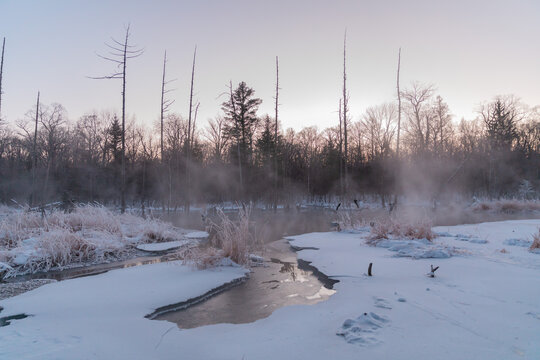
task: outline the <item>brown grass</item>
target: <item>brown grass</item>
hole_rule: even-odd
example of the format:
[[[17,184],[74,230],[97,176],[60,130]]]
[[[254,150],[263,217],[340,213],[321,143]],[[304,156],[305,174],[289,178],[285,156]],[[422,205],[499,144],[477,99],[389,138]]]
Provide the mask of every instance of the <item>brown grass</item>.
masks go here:
[[[171,225],[155,219],[145,219],[132,215],[126,214],[122,215],[114,213],[104,207],[88,206],[77,206],[72,213],[64,213],[60,211],[53,212],[43,217],[41,213],[33,212],[13,211],[2,216],[0,223],[0,259],[14,267],[14,275],[39,271],[47,271],[53,268],[62,268],[75,263],[97,263],[112,259],[124,258],[136,243],[177,240],[183,236]],[[23,264],[17,264],[17,256],[27,256],[27,261]]]
[[[540,249],[540,228],[539,228],[537,233],[533,234],[533,242],[530,247],[529,250],[531,250]]]
[[[432,225],[431,221],[427,220],[405,221],[396,219],[388,218],[373,222],[371,229],[371,235],[369,239],[369,243],[375,243],[380,240],[384,239],[397,238],[420,239],[426,239],[431,241],[436,237],[432,230]]]
[[[181,260],[182,258],[184,264],[193,266],[200,270],[216,267],[222,260],[225,257],[223,251],[214,247],[182,247],[175,253]]]
[[[211,244],[215,247],[221,249],[223,257],[228,257],[235,262],[239,264],[245,265],[249,264],[249,254],[261,245],[254,233],[250,228],[250,223],[251,207],[248,207],[239,209],[238,220],[236,221],[231,220],[222,210],[217,209],[218,219],[218,223],[211,222],[209,233],[215,233],[215,235],[211,240]]]
[[[540,211],[540,201],[530,200],[503,199],[505,200],[487,201],[483,201],[479,202],[472,206],[472,210],[477,212],[484,211],[489,211],[505,213],[509,214],[526,211]]]

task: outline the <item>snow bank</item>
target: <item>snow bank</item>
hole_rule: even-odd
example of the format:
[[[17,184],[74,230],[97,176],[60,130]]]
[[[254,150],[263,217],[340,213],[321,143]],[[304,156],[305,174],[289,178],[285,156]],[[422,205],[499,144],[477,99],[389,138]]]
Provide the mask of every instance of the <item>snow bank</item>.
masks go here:
[[[530,239],[540,225],[540,219],[433,228],[437,232],[450,234],[433,240],[432,246],[457,250],[454,256],[445,259],[397,257],[387,248],[366,245],[368,233],[314,233],[291,237],[291,243],[300,249],[298,256],[338,282],[334,287],[337,292],[326,301],[310,306],[291,306],[278,309],[270,317],[248,324],[221,324],[180,331],[175,324],[142,318],[157,307],[192,296],[244,273],[237,268],[198,272],[179,266],[155,265],[115,271],[107,274],[48,285],[22,295],[1,302],[3,316],[25,313],[35,316],[13,321],[11,325],[0,328],[0,359],[70,359],[74,357],[92,359],[203,359],[207,360],[270,359],[436,359],[440,360],[461,359],[540,359],[540,258],[525,247],[514,247],[507,253],[501,253],[507,239]],[[482,244],[459,240],[457,234],[488,241]],[[426,277],[431,265],[440,266],[434,278]],[[369,263],[373,263],[373,277],[366,274]]]
[[[162,340],[167,332],[176,329],[176,325],[161,321],[148,320],[144,317],[160,307],[194,298],[224,284],[245,276],[246,269],[231,266],[202,271],[195,271],[177,262],[147,265],[112,271],[104,274],[53,283],[15,297],[0,301],[1,318],[25,313],[32,316],[19,320],[11,320],[11,325],[0,328],[0,359],[71,359],[75,358],[94,359],[155,359]]]

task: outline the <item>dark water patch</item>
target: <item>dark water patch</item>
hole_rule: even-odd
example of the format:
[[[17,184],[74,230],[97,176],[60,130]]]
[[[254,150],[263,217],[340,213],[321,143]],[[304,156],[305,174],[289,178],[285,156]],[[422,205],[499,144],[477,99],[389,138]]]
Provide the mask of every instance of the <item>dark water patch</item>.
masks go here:
[[[22,313],[24,314],[20,314],[3,317],[0,317],[0,327],[2,327],[7,326],[11,324],[11,320],[18,320],[23,319],[28,317],[29,315]]]
[[[319,281],[328,289],[332,289],[335,284],[339,282],[339,280],[333,279],[329,277],[325,274],[321,272],[315,267],[311,265],[311,262],[300,259],[298,259],[298,267],[301,269],[312,272],[314,276],[316,276]]]
[[[141,256],[126,260],[100,264],[85,266],[69,268],[61,270],[56,270],[45,272],[38,272],[31,274],[22,275],[4,280],[4,282],[9,283],[21,282],[39,279],[50,279],[58,281],[102,274],[111,270],[157,263],[175,260],[171,255],[165,255],[161,256]]]
[[[316,269],[308,264],[299,265],[296,258],[296,254],[292,252],[286,239],[268,243],[262,266],[253,267],[247,281],[196,304],[178,311],[173,311],[156,316],[155,320],[167,320],[175,323],[181,328],[187,329],[206,325],[222,323],[231,323],[235,324],[248,323],[267,317],[278,308],[290,305],[311,305],[327,299],[335,292],[325,282],[321,282],[314,273]]]

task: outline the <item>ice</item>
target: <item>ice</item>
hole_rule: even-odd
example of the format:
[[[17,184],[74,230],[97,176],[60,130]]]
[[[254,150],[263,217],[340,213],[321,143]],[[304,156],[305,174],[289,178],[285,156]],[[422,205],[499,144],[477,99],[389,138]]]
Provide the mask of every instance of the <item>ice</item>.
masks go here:
[[[193,242],[192,241],[186,240],[182,240],[180,241],[174,241],[157,243],[153,243],[141,244],[137,246],[137,249],[150,252],[159,252],[166,251],[178,248],[189,244]]]

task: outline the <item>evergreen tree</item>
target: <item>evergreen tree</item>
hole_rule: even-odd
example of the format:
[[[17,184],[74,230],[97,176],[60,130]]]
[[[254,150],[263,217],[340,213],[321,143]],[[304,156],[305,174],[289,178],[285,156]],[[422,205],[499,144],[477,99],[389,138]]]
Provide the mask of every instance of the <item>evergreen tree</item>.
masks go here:
[[[109,142],[108,140],[109,148],[110,153],[111,151],[113,161],[112,161],[115,167],[121,165],[122,149],[122,129],[118,117],[115,115],[108,131]]]
[[[222,104],[222,109],[225,114],[225,135],[234,141],[239,148],[240,161],[245,163],[251,155],[253,137],[258,119],[256,115],[259,106],[263,100],[254,97],[255,90],[247,86],[245,82],[240,82],[238,86],[231,94],[230,99]]]

